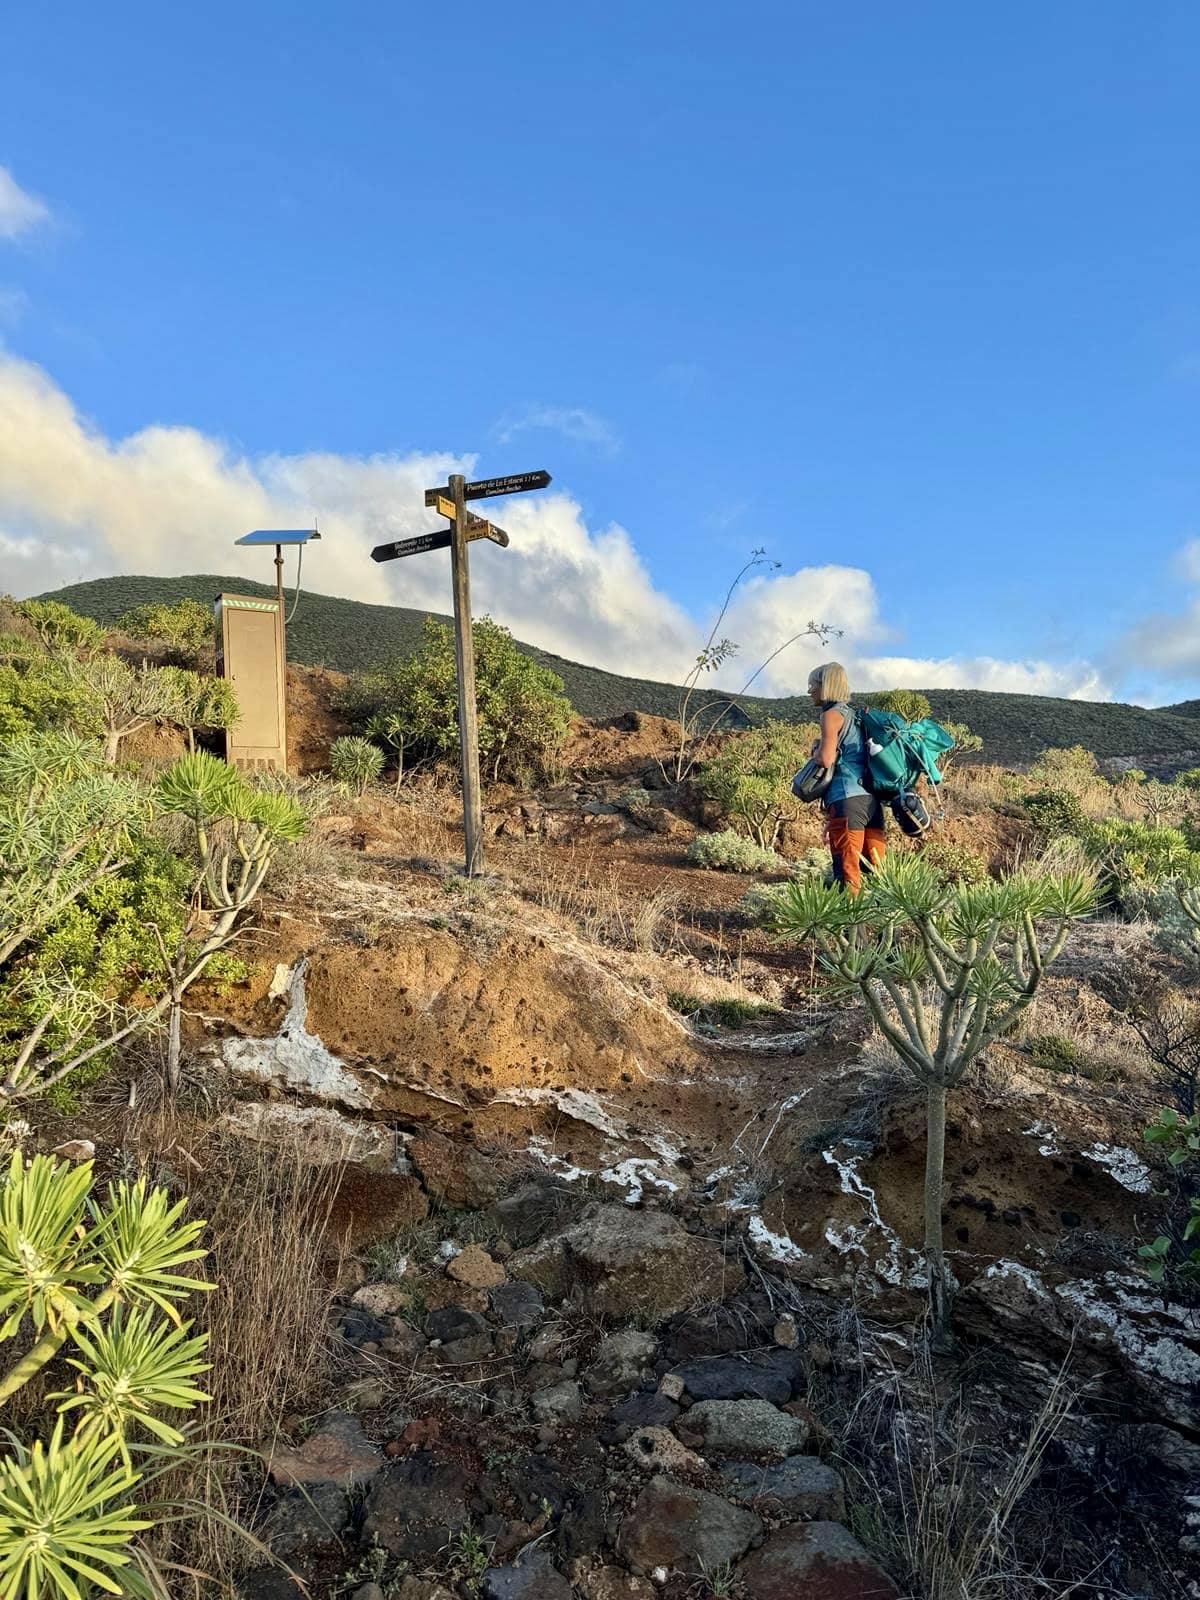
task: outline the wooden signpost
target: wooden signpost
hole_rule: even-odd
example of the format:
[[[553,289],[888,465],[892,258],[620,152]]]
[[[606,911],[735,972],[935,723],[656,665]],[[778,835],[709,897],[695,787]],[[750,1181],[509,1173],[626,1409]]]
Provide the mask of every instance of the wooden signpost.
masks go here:
[[[371,551],[372,559],[379,562],[446,548],[450,549],[455,634],[460,754],[463,793],[466,875],[475,876],[483,870],[482,799],[479,764],[478,729],[468,556],[468,544],[484,538],[506,548],[510,537],[503,529],[467,510],[466,501],[539,489],[550,485],[552,475],[543,470],[469,482],[461,475],[451,475],[447,486],[425,491],[425,504],[449,520],[450,528],[378,546]]]

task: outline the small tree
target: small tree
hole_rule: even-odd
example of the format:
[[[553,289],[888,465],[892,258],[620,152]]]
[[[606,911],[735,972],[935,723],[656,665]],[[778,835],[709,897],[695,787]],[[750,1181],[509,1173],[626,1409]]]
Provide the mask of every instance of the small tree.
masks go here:
[[[878,1029],[925,1087],[927,1108],[924,1238],[933,1329],[939,1341],[949,1337],[953,1282],[945,1263],[942,1228],[946,1098],[985,1049],[1006,1032],[1034,998],[1047,969],[1061,953],[1073,923],[1094,910],[1097,889],[1087,872],[1021,876],[975,884],[948,885],[916,855],[889,859],[856,898],[812,882],[793,882],[780,891],[772,920],[776,932],[816,940],[825,963],[846,988],[860,992]]]
[[[13,609],[33,627],[42,643],[48,650],[78,653],[90,653],[99,649],[104,640],[105,630],[93,619],[79,615],[61,602],[50,600],[31,600],[15,602]]]
[[[894,689],[870,696],[872,707],[903,717],[907,722],[911,723],[929,718],[932,714],[930,701],[923,693],[914,690]]]
[[[807,760],[818,732],[814,724],[799,725],[770,720],[760,727],[730,738],[722,750],[703,765],[699,778],[702,794],[718,803],[726,816],[741,825],[763,849],[774,850],[783,822],[798,815],[801,807],[791,792],[791,778]]]
[[[98,731],[103,741],[105,760],[110,765],[115,764],[123,740],[150,723],[158,721],[181,722],[179,684],[171,672],[143,663],[137,668],[110,653],[93,659],[72,661],[64,666],[64,674],[78,693],[90,730]]]
[[[980,753],[984,747],[983,738],[964,724],[948,720],[941,724],[954,740],[954,747],[938,756],[938,765],[945,779],[953,762],[963,755]]]
[[[341,736],[330,747],[330,768],[334,776],[361,796],[370,783],[378,779],[383,769],[384,753],[367,739],[355,736]]]
[[[164,812],[183,816],[189,821],[199,870],[192,897],[192,912],[174,951],[163,951],[168,967],[168,991],[153,1009],[157,1015],[168,1014],[167,1084],[173,1096],[180,1082],[182,1003],[187,990],[202,976],[211,959],[231,945],[259,894],[281,844],[302,838],[309,823],[303,807],[288,794],[255,789],[240,773],[203,751],[181,758],[161,776],[156,787],[156,801]]]
[[[195,734],[197,730],[224,730],[235,726],[241,715],[235,691],[229,680],[173,666],[167,666],[158,670],[167,678],[172,694],[171,714],[164,719],[182,728],[187,737],[189,751],[195,751]]]
[[[1102,779],[1096,755],[1079,745],[1073,747],[1045,749],[1029,769],[1027,776],[1033,784],[1077,794],[1083,793]]]
[[[38,1378],[65,1348],[72,1374],[67,1387],[49,1395],[59,1414],[47,1442],[26,1443],[11,1436],[0,1469],[0,1574],[5,1597],[59,1596],[72,1600],[99,1592],[151,1598],[155,1591],[138,1568],[134,1546],[155,1520],[138,1502],[145,1479],[142,1457],[181,1449],[185,1437],[168,1417],[209,1399],[194,1383],[205,1370],[206,1335],[194,1336],[174,1304],[213,1285],[184,1273],[207,1254],[197,1243],[204,1223],[184,1221],[185,1202],[172,1205],[164,1189],[148,1189],[144,1181],[110,1186],[104,1199],[94,1196],[92,1163],[74,1167],[41,1155],[26,1163],[18,1150],[11,1158],[0,1189],[0,1343],[21,1339],[27,1348],[0,1378],[0,1405]]]
[[[405,757],[406,735],[404,720],[397,712],[387,713],[375,713],[368,718],[365,726],[367,734],[392,753],[396,768],[395,783],[396,793],[400,791],[405,773]]]

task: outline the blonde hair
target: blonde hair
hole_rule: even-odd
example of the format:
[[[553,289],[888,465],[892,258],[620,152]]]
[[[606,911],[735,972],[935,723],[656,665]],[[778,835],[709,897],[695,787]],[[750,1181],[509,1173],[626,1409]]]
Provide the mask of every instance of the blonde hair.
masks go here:
[[[810,695],[814,691],[822,703],[848,701],[850,697],[850,689],[845,668],[838,662],[828,662],[816,668],[810,673],[808,681]]]

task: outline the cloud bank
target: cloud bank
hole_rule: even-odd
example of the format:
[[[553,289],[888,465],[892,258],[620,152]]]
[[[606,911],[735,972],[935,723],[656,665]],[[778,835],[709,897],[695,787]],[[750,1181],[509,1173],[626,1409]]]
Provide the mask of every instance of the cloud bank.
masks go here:
[[[13,240],[50,220],[50,208],[39,198],[23,190],[6,167],[0,166],[0,239]]]
[[[440,525],[423,506],[423,490],[456,470],[472,471],[475,458],[449,452],[360,458],[329,454],[250,456],[193,428],[150,426],[124,439],[111,439],[89,424],[45,372],[0,351],[0,589],[26,595],[86,578],[125,573],[165,575],[206,572],[271,579],[270,563],[263,553],[234,548],[233,539],[254,527],[305,526],[316,512],[323,536],[305,559],[305,588],[367,601],[447,611],[450,605],[448,561],[432,556],[376,566],[368,557],[372,546]],[[626,528],[588,526],[571,495],[553,491],[493,508],[513,537],[508,551],[481,542],[472,553],[473,596],[476,614],[491,613],[522,639],[569,658],[626,674],[678,682],[703,644],[709,622],[690,615],[654,584]],[[738,593],[721,630],[742,647],[719,681],[738,689],[757,663],[811,619],[839,626],[843,636],[826,646],[808,638],[790,647],[755,681],[756,692],[802,693],[811,665],[836,653],[864,689],[893,686],[970,687],[1093,698],[1107,697],[1107,686],[1087,663],[1008,662],[987,657],[927,659],[898,655],[869,573],[857,568],[829,565],[753,577]]]

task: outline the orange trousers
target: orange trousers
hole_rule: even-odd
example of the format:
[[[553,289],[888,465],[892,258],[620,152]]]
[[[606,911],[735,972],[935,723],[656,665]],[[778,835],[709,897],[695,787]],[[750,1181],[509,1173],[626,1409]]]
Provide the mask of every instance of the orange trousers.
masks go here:
[[[852,802],[834,802],[827,817],[828,840],[832,857],[835,877],[849,894],[856,896],[861,887],[862,865],[865,859],[869,870],[883,862],[886,851],[886,836],[881,806],[876,801],[867,808],[856,805]],[[865,816],[857,813],[867,811]]]

